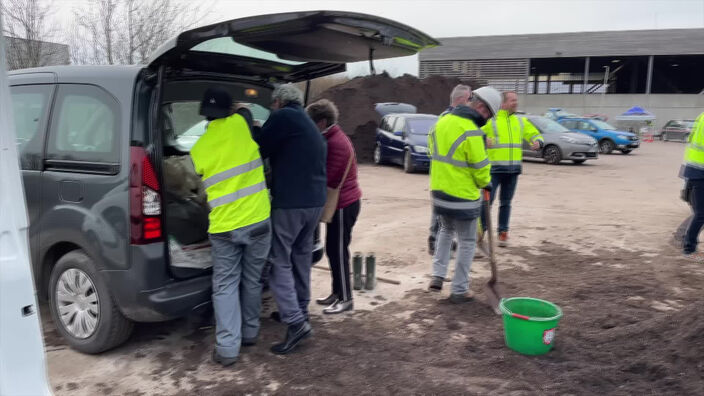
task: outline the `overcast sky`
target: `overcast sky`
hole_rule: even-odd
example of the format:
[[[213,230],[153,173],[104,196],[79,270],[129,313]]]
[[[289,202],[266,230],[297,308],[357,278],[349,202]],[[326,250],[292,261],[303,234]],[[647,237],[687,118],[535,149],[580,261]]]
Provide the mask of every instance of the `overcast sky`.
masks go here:
[[[328,9],[361,12],[393,19],[414,27],[436,38],[458,36],[499,35],[533,33],[550,33],[584,31],[687,28],[704,28],[704,0],[432,0],[349,0],[303,1],[281,0],[213,0],[213,9],[208,18],[210,22],[263,14],[292,11]],[[402,59],[376,62],[377,69],[387,69],[393,76],[405,73],[418,74],[417,56]],[[70,8],[81,0],[59,0],[54,3],[63,8],[61,14],[70,15]],[[366,74],[369,66],[353,64],[348,66],[349,74]]]

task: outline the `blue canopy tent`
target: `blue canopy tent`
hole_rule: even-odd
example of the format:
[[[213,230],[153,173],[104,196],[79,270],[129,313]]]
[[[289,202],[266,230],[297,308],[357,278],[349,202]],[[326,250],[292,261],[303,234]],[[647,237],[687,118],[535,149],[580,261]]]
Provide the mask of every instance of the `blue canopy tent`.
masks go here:
[[[643,108],[638,106],[634,106],[627,111],[620,115],[616,117],[616,120],[621,121],[653,121],[656,119],[655,115],[651,113]]]

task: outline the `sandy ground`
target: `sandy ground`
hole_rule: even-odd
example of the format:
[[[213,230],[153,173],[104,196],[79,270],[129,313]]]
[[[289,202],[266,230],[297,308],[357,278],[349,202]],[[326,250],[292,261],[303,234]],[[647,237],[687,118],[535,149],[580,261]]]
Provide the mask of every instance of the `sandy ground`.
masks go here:
[[[243,350],[240,361],[232,368],[222,369],[210,362],[214,330],[193,328],[184,320],[160,324],[139,324],[127,344],[97,357],[76,353],[62,344],[46,315],[44,320],[50,376],[56,395],[132,395],[277,393],[322,394],[345,392],[372,394],[419,393],[516,394],[568,394],[653,392],[694,393],[701,389],[669,372],[680,366],[664,365],[655,385],[650,364],[608,368],[610,364],[639,356],[639,347],[629,344],[599,355],[599,340],[636,330],[644,320],[657,320],[698,301],[704,276],[704,266],[685,263],[667,242],[673,230],[689,213],[688,207],[677,198],[682,182],[677,176],[684,144],[651,142],[629,155],[611,154],[580,166],[567,163],[556,167],[536,162],[525,163],[513,207],[511,248],[499,250],[500,277],[507,296],[525,295],[554,301],[566,312],[556,336],[556,349],[544,357],[525,357],[504,347],[501,318],[492,314],[481,297],[475,302],[458,306],[446,302],[447,288],[439,295],[426,292],[430,263],[426,242],[430,211],[427,174],[406,175],[397,167],[361,166],[360,175],[364,196],[361,215],[353,235],[352,251],[377,254],[377,275],[401,281],[400,286],[379,282],[375,290],[355,294],[356,312],[335,317],[325,317],[313,306],[315,337],[289,357],[275,357],[267,349],[281,338],[284,328],[269,319],[262,320],[262,336],[257,346]],[[479,295],[488,275],[487,260],[476,260],[472,268],[472,289]],[[313,269],[313,298],[328,295],[330,282],[328,271]],[[263,317],[274,308],[268,299]]]

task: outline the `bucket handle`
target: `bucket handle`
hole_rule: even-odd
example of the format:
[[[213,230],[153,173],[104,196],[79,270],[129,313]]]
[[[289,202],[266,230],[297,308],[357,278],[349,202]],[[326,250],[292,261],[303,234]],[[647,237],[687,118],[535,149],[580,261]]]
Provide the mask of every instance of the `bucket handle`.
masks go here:
[[[512,313],[511,315],[512,317],[521,319],[529,321],[532,319],[528,316],[523,315],[515,313]]]

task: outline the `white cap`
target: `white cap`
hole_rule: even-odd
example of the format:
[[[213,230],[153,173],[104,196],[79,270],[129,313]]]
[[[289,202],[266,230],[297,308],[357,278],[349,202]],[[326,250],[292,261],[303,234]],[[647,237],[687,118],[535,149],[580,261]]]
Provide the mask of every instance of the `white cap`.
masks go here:
[[[492,116],[495,116],[500,109],[502,101],[502,97],[500,92],[494,88],[490,86],[486,86],[480,88],[473,91],[473,95],[477,96],[481,100],[484,102],[492,113]]]

